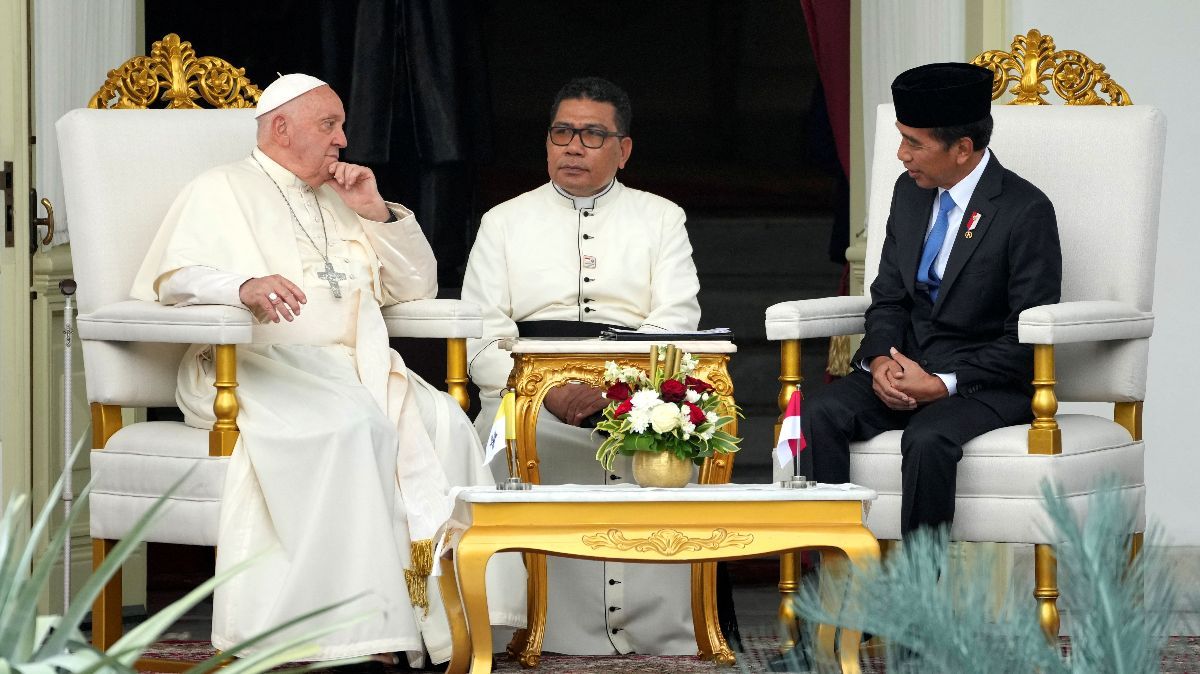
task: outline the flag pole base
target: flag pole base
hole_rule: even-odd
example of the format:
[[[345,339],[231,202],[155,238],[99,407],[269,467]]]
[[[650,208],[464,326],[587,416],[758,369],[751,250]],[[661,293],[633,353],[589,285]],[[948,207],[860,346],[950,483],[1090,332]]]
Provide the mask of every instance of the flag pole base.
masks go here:
[[[510,477],[501,482],[496,485],[497,489],[502,490],[532,490],[532,484],[521,481],[521,479],[517,477]]]
[[[778,487],[785,489],[804,489],[814,487],[817,485],[817,481],[806,480],[804,476],[796,476],[796,477],[778,481]]]

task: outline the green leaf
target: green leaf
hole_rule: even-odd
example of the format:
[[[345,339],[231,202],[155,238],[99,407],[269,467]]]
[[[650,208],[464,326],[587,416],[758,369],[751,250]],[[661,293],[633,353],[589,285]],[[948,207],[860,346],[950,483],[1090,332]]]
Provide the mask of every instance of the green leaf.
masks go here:
[[[109,652],[117,655],[118,659],[125,664],[132,666],[139,655],[178,619],[194,606],[210,594],[221,583],[232,577],[260,559],[262,554],[247,559],[212,577],[126,633],[110,647]],[[125,653],[132,653],[132,657],[127,657]]]
[[[276,635],[304,622],[361,599],[366,594],[363,593],[337,603],[307,612],[291,619],[269,630],[238,643],[226,651],[214,655],[189,669],[189,674],[204,674],[219,668],[242,652]],[[376,611],[368,611],[353,616],[332,626],[327,626],[311,631],[285,642],[282,646],[302,644],[316,638],[361,621],[376,613]]]
[[[37,563],[27,580],[21,584],[14,601],[6,608],[12,611],[5,616],[4,628],[0,633],[0,643],[9,644],[18,643],[22,651],[26,648],[33,649],[32,639],[23,638],[35,624],[38,598],[48,579],[54,564],[59,559],[51,551],[61,550],[74,524],[85,509],[76,507],[54,531],[47,544],[46,552]],[[65,642],[77,625],[64,619],[59,630],[55,631],[46,643],[58,641]],[[91,491],[91,482],[79,493],[78,500],[85,503]],[[18,651],[13,660],[20,662],[29,659],[29,653]],[[26,548],[36,547],[37,541],[32,535]],[[63,650],[61,643],[56,649],[50,649],[51,653]],[[62,481],[60,477],[59,492]]]
[[[112,576],[135,550],[140,543],[145,532],[156,519],[183,482],[189,478],[195,468],[193,467],[170,487],[165,492],[134,524],[127,535],[115,545],[98,568],[94,569],[92,574],[78,591],[63,618],[62,623],[72,629],[77,628],[85,616],[89,614],[94,601]],[[62,649],[68,636],[68,631],[54,633],[42,648],[47,652],[55,652]],[[73,513],[83,511],[81,507],[73,510]]]

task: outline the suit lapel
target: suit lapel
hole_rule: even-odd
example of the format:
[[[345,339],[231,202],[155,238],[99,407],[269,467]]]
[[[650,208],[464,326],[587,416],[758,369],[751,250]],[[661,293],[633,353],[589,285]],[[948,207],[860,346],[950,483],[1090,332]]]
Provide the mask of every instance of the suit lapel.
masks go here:
[[[993,201],[1001,192],[1003,168],[993,153],[974,191],[957,229],[954,233],[955,238],[943,277],[934,311],[938,310],[964,267],[986,235],[995,216],[997,208]],[[975,213],[980,215],[967,237],[968,228]]]

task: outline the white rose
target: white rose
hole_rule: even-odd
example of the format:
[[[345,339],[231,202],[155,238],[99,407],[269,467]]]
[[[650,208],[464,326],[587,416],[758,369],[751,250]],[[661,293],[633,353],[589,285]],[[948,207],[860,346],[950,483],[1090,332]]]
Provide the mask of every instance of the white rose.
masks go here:
[[[651,425],[656,433],[667,433],[678,427],[680,423],[680,414],[679,407],[672,403],[663,403],[650,410],[650,417]]]

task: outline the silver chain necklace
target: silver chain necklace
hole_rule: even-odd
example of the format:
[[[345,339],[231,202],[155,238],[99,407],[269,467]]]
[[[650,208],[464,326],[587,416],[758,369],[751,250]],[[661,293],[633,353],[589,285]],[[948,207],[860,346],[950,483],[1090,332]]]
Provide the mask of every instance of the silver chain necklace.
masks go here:
[[[348,278],[347,274],[335,270],[329,258],[329,240],[321,206],[314,190],[313,197],[317,204],[317,208],[324,240],[324,251],[320,248],[301,222],[278,182],[271,176],[256,156],[251,153],[251,157],[276,188],[296,223],[324,262],[324,271],[317,273],[317,277],[327,282],[334,297],[343,298],[339,282]]]

